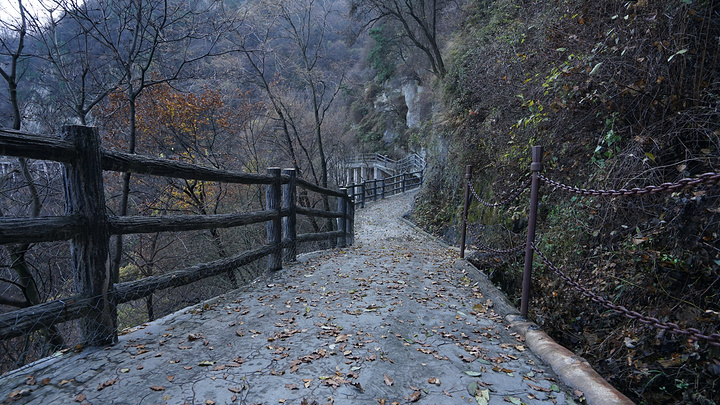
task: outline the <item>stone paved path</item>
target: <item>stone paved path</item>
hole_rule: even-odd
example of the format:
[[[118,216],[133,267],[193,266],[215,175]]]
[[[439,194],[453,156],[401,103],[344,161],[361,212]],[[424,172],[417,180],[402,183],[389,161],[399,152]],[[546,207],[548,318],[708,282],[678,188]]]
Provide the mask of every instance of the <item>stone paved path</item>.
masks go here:
[[[397,219],[410,208],[413,194],[377,202],[358,212],[356,244],[351,248],[320,253],[253,285],[142,326],[121,336],[118,345],[105,349],[87,349],[79,353],[67,353],[41,361],[0,378],[0,402],[40,404],[374,404],[502,404],[572,403],[570,392],[543,363],[524,346],[523,338],[509,331],[501,316],[494,312],[493,304],[473,282],[465,263],[456,259],[457,254],[441,246]]]

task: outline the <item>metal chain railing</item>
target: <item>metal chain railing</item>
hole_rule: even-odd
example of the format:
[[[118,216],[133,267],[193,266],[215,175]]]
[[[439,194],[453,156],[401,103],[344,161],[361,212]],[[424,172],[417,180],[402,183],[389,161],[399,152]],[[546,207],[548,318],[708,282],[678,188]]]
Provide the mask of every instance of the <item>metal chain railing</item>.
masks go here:
[[[500,202],[492,203],[486,201],[479,196],[471,182],[470,179],[466,179],[468,185],[470,189],[471,193],[477,201],[486,207],[495,207],[504,206],[510,203],[516,199],[521,195],[523,191],[529,188],[531,184],[531,180],[527,180],[525,184],[521,187],[515,190],[511,191],[508,197],[501,201]]]
[[[570,186],[550,179],[542,174],[542,147],[534,146],[531,167],[531,179],[522,187],[512,192],[509,197],[499,203],[489,203],[481,198],[471,183],[472,166],[467,166],[465,177],[465,207],[463,215],[463,224],[461,246],[461,257],[464,257],[466,231],[469,227],[467,217],[471,196],[487,207],[496,207],[508,204],[520,195],[527,188],[531,188],[530,209],[527,242],[521,246],[504,250],[494,249],[482,243],[470,228],[471,235],[476,239],[475,244],[488,252],[499,254],[510,254],[526,249],[521,308],[522,315],[527,317],[533,253],[537,253],[543,262],[561,278],[591,300],[609,309],[645,324],[696,340],[703,340],[714,346],[720,346],[720,333],[706,334],[695,328],[682,328],[675,323],[662,321],[616,304],[585,287],[565,274],[535,247],[535,224],[537,213],[539,181],[560,190],[586,196],[640,196],[670,192],[695,187],[703,184],[720,183],[720,173],[704,173],[695,178],[684,178],[675,182],[629,189],[587,189]]]
[[[663,192],[671,192],[680,189],[693,187],[705,183],[720,182],[720,173],[711,173],[702,174],[696,178],[685,178],[673,183],[664,183],[657,186],[647,186],[640,188],[609,190],[583,189],[576,187],[566,185],[550,179],[540,174],[538,175],[540,180],[557,189],[581,195],[592,196],[640,196],[650,194],[657,194]]]
[[[601,304],[605,308],[612,310],[629,318],[637,320],[644,324],[650,325],[656,328],[666,330],[671,333],[682,335],[694,340],[704,340],[714,346],[720,346],[720,334],[716,333],[710,334],[705,334],[700,330],[693,328],[682,328],[678,325],[674,323],[661,321],[656,318],[644,315],[638,312],[630,310],[621,305],[617,305],[606,298],[599,295],[574,280],[557,267],[533,244],[532,249],[540,258],[543,263],[562,279],[582,294],[594,302]]]

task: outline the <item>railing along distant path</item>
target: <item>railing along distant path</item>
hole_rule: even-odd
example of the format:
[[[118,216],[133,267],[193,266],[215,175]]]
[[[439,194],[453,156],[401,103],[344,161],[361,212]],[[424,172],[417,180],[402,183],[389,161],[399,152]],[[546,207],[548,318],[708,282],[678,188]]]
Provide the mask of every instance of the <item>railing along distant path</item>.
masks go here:
[[[423,178],[424,170],[407,173],[407,171],[400,174],[386,178],[369,180],[354,184],[346,185],[344,188],[348,190],[353,201],[363,209],[367,201],[375,201],[420,187],[423,182]]]

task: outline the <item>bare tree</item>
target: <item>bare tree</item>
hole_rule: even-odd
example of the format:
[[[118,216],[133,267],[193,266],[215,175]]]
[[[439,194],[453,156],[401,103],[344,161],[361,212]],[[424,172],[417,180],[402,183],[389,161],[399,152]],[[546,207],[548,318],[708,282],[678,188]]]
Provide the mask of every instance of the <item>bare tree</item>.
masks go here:
[[[37,56],[45,62],[42,68],[43,77],[47,78],[43,83],[50,91],[57,103],[66,106],[70,116],[74,115],[81,125],[87,125],[89,112],[99,103],[122,82],[127,71],[112,68],[112,55],[107,52],[107,48],[100,43],[91,35],[93,26],[87,23],[87,14],[78,9],[79,4],[60,0],[48,0],[43,3],[46,18],[31,20],[34,26],[33,31],[40,50]]]
[[[367,21],[368,27],[376,24],[385,22],[399,26],[404,38],[410,46],[417,48],[425,55],[431,67],[432,72],[439,77],[445,77],[446,69],[441,52],[441,46],[438,34],[440,15],[445,6],[451,2],[448,0],[351,0],[351,15]]]
[[[126,150],[130,153],[136,153],[138,144],[137,133],[137,100],[147,87],[180,79],[189,65],[212,55],[215,51],[215,45],[224,32],[222,27],[214,24],[214,19],[208,14],[214,9],[214,2],[200,4],[177,2],[171,3],[167,0],[92,0],[88,1],[72,0],[58,0],[65,10],[81,28],[81,32],[86,33],[104,49],[104,54],[111,59],[109,63],[120,78],[118,88],[124,96],[128,107],[126,124],[122,131],[126,136]],[[117,210],[120,216],[127,215],[130,191],[131,174],[127,173],[123,176],[120,200]],[[112,273],[115,281],[119,280],[119,270],[122,259],[123,238],[117,235],[112,260]]]
[[[23,76],[25,62],[31,57],[25,51],[28,28],[29,13],[23,4],[22,0],[17,0],[19,18],[15,21],[8,21],[2,22],[2,33],[0,33],[0,74],[7,84],[9,99],[13,117],[12,129],[20,131],[22,124],[22,118],[18,93],[18,85]],[[23,299],[19,300],[6,296],[0,297],[0,304],[18,307],[26,307],[42,303],[42,299],[32,267],[28,264],[27,255],[33,244],[25,243],[6,247],[11,262],[9,267],[17,274],[17,281],[12,283],[22,293]],[[31,201],[29,216],[38,218],[42,209],[42,204],[39,192],[25,158],[18,158],[20,170],[26,182]],[[51,352],[63,346],[63,339],[55,326],[46,329],[45,338],[49,344],[47,350]],[[30,341],[26,339],[24,343],[25,347],[22,353],[27,352]],[[21,358],[16,361],[20,365],[24,362]]]
[[[327,113],[341,89],[345,78],[345,71],[343,67],[347,66],[347,61],[332,60],[340,55],[332,55],[328,48],[326,37],[334,28],[331,24],[331,17],[338,12],[333,3],[316,0],[291,0],[280,2],[280,14],[286,33],[295,46],[294,51],[288,59],[288,63],[296,63],[295,67],[303,81],[304,92],[308,93],[313,115],[315,140],[320,160],[321,182],[322,187],[328,187],[328,168],[323,139],[323,123]]]
[[[250,81],[265,95],[278,123],[286,148],[295,168],[301,170],[299,155],[303,156],[309,173],[318,184],[328,187],[328,160],[324,146],[325,116],[331,108],[345,81],[345,69],[349,66],[348,55],[337,46],[339,29],[340,13],[336,2],[317,0],[265,0],[250,4],[241,9],[235,40],[236,49],[245,59],[245,79]],[[310,126],[305,125],[309,116]],[[312,128],[309,132],[303,128]]]

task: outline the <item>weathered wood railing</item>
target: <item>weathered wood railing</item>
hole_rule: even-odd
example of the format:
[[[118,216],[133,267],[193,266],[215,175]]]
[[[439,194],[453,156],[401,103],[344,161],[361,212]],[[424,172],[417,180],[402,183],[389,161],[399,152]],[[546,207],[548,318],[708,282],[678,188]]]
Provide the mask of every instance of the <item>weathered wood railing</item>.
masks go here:
[[[423,181],[423,170],[409,173],[404,173],[394,176],[381,179],[368,180],[360,183],[347,185],[345,187],[351,191],[351,197],[360,208],[364,208],[366,201],[376,201],[397,194],[420,187]]]
[[[326,189],[297,178],[294,169],[269,168],[266,175],[227,171],[174,161],[101,149],[97,128],[82,126],[63,127],[63,138],[53,138],[13,131],[0,130],[0,155],[64,162],[66,216],[27,218],[0,218],[0,244],[29,243],[70,240],[71,253],[76,296],[0,314],[0,340],[21,336],[63,322],[80,319],[82,337],[87,345],[101,345],[113,342],[117,337],[117,305],[149,296],[158,290],[185,285],[206,278],[223,274],[268,256],[268,270],[282,269],[282,262],[295,260],[299,242],[328,240],[340,247],[353,243],[354,204],[345,190],[337,191]],[[103,170],[226,183],[266,185],[266,208],[262,211],[216,215],[115,216],[106,214]],[[229,228],[253,224],[267,222],[267,241],[265,245],[218,260],[193,266],[161,275],[113,285],[109,267],[109,238],[113,235]],[[296,206],[296,186],[338,199],[338,211],[327,211]],[[337,230],[320,233],[296,234],[297,214],[337,220]]]

